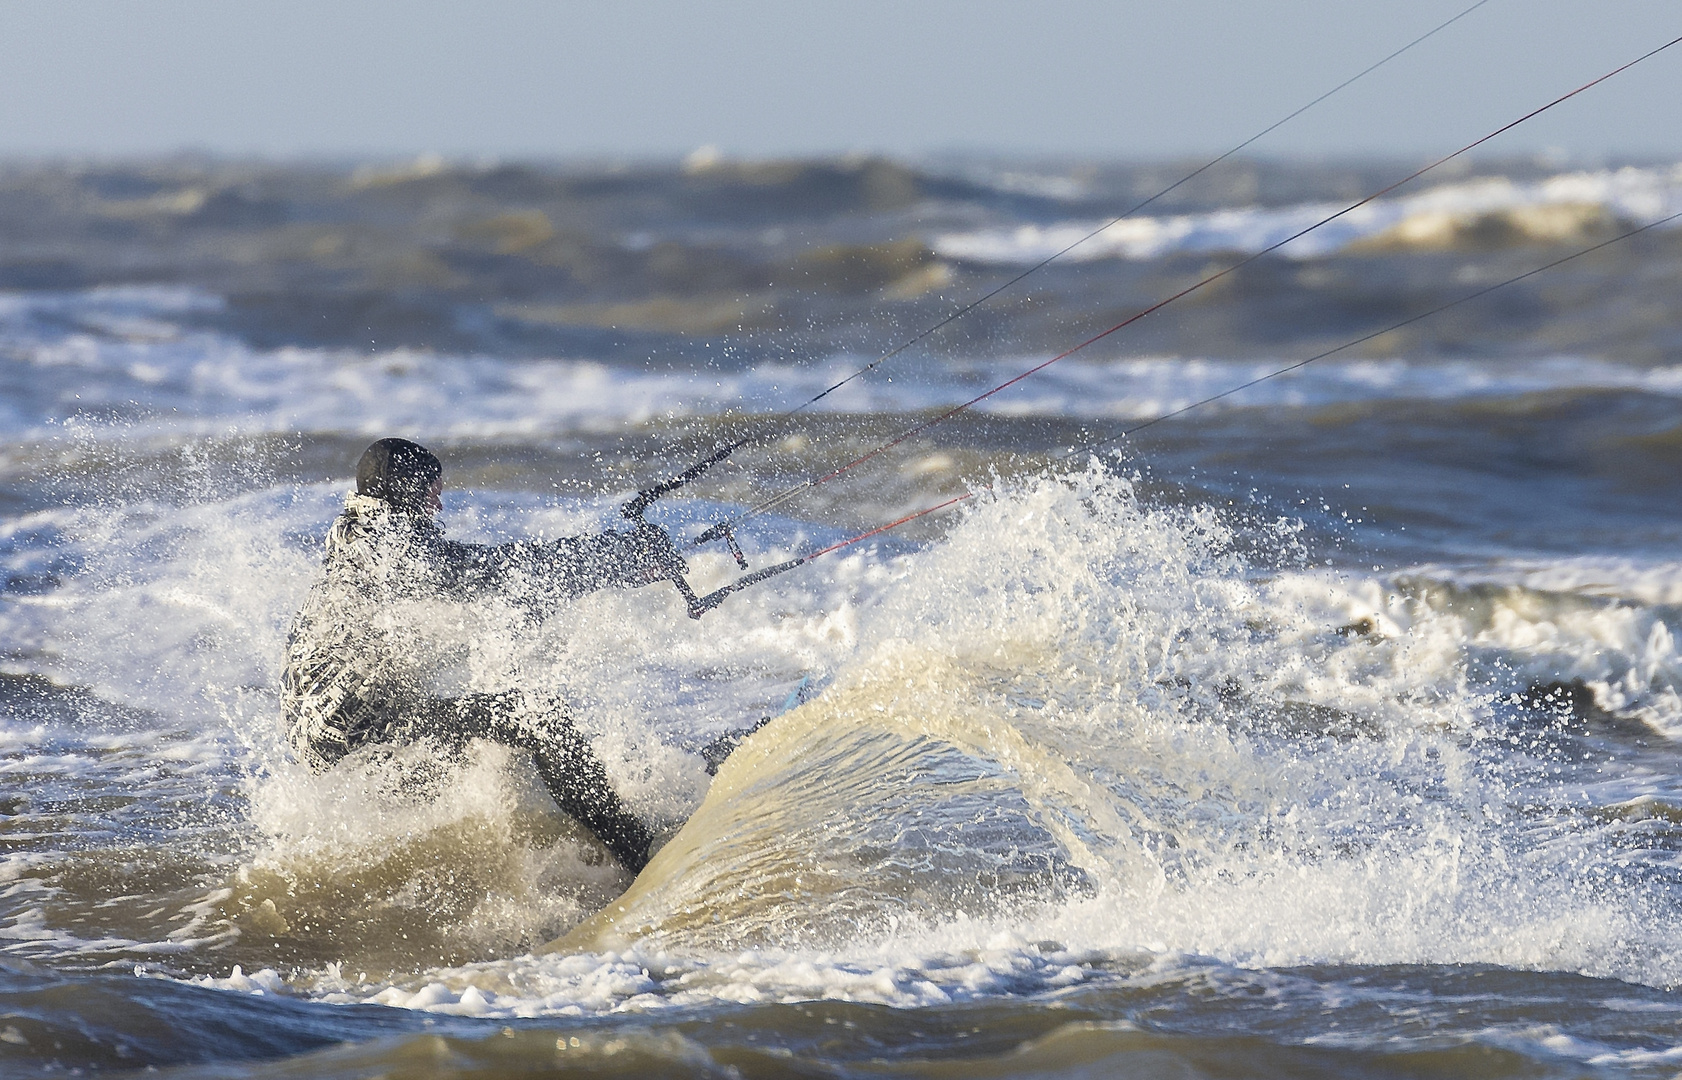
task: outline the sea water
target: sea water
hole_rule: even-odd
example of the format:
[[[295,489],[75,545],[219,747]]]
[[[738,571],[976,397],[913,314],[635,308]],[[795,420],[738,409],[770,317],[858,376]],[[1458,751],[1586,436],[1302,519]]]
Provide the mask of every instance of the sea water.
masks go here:
[[[740,525],[754,567],[806,553],[953,494],[971,493],[958,511],[858,544],[741,592],[696,622],[669,585],[593,593],[539,621],[495,597],[416,613],[437,648],[439,684],[463,691],[522,689],[564,699],[628,805],[666,838],[635,879],[550,802],[520,754],[482,743],[456,761],[401,746],[315,775],[287,750],[275,693],[284,641],[365,442],[393,432],[427,441],[446,462],[443,524],[451,538],[480,542],[616,528],[623,499],[728,436],[772,433],[650,515],[683,536],[828,468],[1046,358],[1035,346],[955,348],[859,378],[798,417],[780,415],[876,357],[843,339],[814,355],[655,365],[612,354],[268,343],[217,320],[240,301],[198,284],[12,290],[0,305],[0,1068],[12,1075],[129,1068],[201,1076],[534,1075],[564,1070],[671,1075],[1670,1075],[1682,1068],[1682,794],[1678,423],[1682,354],[1643,362],[1612,348],[1375,355],[1328,361],[1093,452],[1081,446],[1301,358],[1283,349],[1208,356],[1115,349],[1066,361],[883,460]],[[1375,211],[1373,235],[1412,215],[1593,202],[1630,221],[1674,211],[1672,168],[1469,182]],[[1122,261],[1237,249],[1320,209],[1317,203],[1137,223],[1093,256]],[[1065,242],[1055,223],[1002,220],[930,243],[977,273]],[[722,549],[691,552],[691,580],[704,592],[738,573]],[[771,715],[711,777],[699,747]],[[1361,237],[1289,255],[1307,264]],[[1373,274],[1411,255],[1364,255]]]

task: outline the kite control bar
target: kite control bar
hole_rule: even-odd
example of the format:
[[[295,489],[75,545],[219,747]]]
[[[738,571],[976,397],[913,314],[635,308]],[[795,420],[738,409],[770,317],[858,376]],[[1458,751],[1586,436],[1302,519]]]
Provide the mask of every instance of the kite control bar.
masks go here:
[[[693,619],[698,619],[706,612],[721,604],[727,596],[766,579],[802,565],[806,560],[802,558],[797,558],[744,575],[733,582],[704,595],[697,595],[682,576],[677,576],[671,579],[682,594],[688,606],[688,614]]]
[[[724,460],[750,440],[742,439],[725,446],[710,456],[697,462],[676,477],[641,491],[621,508],[622,516],[636,523],[639,529],[658,528],[645,520],[644,513],[650,504],[698,478],[712,466]],[[806,559],[798,558],[744,575],[733,582],[704,595],[697,594],[682,574],[675,574],[670,579],[684,597],[690,618],[696,619],[717,606],[729,595],[756,583],[801,565]],[[715,539],[723,539],[740,569],[747,570],[748,562],[729,524],[722,523],[707,530],[691,546]]]

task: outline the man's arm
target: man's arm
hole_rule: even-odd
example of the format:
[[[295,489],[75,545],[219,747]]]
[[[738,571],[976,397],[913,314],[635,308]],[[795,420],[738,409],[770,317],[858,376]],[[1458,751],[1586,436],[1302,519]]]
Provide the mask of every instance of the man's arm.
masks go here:
[[[687,572],[686,564],[668,535],[658,527],[646,524],[632,532],[608,532],[562,539],[546,546],[551,562],[546,572],[554,585],[571,597],[606,587],[614,586],[635,587],[680,576]]]
[[[460,543],[439,538],[431,542],[433,554],[443,576],[444,589],[462,598],[504,590],[514,576],[525,576],[566,600],[606,587],[643,585],[685,574],[687,566],[668,535],[656,526],[647,525],[632,532],[608,532],[564,538],[548,542],[524,540],[494,546]]]

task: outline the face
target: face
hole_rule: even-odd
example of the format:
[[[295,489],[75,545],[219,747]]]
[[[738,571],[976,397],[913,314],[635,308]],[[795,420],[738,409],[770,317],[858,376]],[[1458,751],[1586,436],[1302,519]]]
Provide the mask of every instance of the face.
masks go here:
[[[434,515],[441,511],[442,507],[441,501],[442,481],[441,476],[433,480],[426,493],[423,503],[423,507],[429,517]]]

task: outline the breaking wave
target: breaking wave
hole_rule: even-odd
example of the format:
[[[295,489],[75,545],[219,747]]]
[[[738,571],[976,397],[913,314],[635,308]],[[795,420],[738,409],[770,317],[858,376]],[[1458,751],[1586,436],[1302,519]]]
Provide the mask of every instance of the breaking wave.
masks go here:
[[[329,515],[333,491],[269,492],[191,510],[155,509],[156,526],[47,605],[13,607],[8,639],[37,642],[30,666],[205,734],[187,739],[210,767],[246,776],[247,824],[225,839],[210,886],[180,900],[229,962],[291,957],[292,973],[206,978],[217,985],[480,1015],[529,1015],[822,995],[907,1005],[1059,987],[1098,963],[1124,966],[1199,955],[1241,965],[1489,963],[1673,984],[1678,936],[1658,864],[1638,850],[1667,825],[1638,776],[1622,782],[1596,772],[1576,718],[1532,692],[1590,659],[1648,677],[1646,707],[1664,709],[1669,676],[1634,623],[1621,638],[1598,624],[1639,602],[1553,581],[1554,594],[1508,592],[1499,616],[1467,604],[1445,570],[1353,579],[1308,568],[1293,521],[1251,526],[1243,541],[1214,510],[1142,504],[1127,479],[1098,470],[1020,483],[986,499],[943,540],[910,556],[861,555],[748,592],[699,627],[663,589],[603,593],[510,641],[467,678],[522,677],[571,700],[633,806],[680,829],[623,898],[589,918],[624,883],[591,843],[543,804],[514,756],[488,750],[455,766],[389,760],[307,777],[279,750],[268,671],[295,598],[282,576],[307,583],[311,525]],[[610,508],[587,503],[466,498],[452,504],[456,534],[490,538],[512,523],[550,530],[586,528]],[[804,675],[822,692],[751,737],[709,788],[691,748],[717,731],[768,710]],[[55,520],[72,552],[114,552],[107,538],[138,518]],[[132,637],[143,622],[172,628],[154,647]],[[504,957],[561,934],[555,955]],[[145,957],[140,937],[95,953]]]
[[[1529,183],[1498,177],[1438,185],[1420,193],[1370,202],[1279,248],[1280,255],[1300,259],[1320,257],[1364,243],[1411,247],[1450,247],[1479,238],[1475,226],[1484,223],[1483,236],[1493,239],[1499,234],[1510,242],[1572,242],[1614,223],[1648,224],[1682,210],[1682,167],[1568,173]],[[1269,248],[1337,213],[1348,204],[1326,202],[1275,208],[1230,208],[1195,214],[1132,217],[1117,221],[1062,257],[1070,261],[1114,258],[1149,260],[1173,254],[1250,253]],[[942,234],[931,245],[940,256],[980,263],[1031,265],[1058,253],[1102,226],[1102,220],[1045,225],[1033,224]]]

